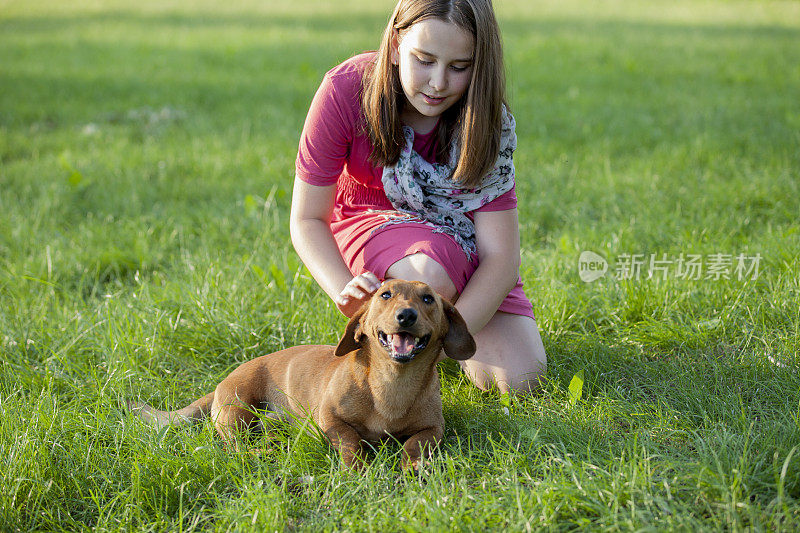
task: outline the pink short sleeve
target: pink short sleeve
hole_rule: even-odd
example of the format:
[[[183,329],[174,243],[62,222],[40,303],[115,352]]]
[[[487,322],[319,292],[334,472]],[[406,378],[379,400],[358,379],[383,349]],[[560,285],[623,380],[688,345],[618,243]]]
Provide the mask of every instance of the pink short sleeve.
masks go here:
[[[517,197],[515,191],[515,185],[512,189],[490,202],[476,210],[477,212],[492,211],[499,211],[513,209],[517,207]]]
[[[300,139],[298,153],[296,160],[296,172],[298,177],[309,184],[324,186],[335,184],[344,167],[353,138],[353,120],[347,116],[346,108],[339,100],[339,96],[330,74],[324,78],[311,103]]]

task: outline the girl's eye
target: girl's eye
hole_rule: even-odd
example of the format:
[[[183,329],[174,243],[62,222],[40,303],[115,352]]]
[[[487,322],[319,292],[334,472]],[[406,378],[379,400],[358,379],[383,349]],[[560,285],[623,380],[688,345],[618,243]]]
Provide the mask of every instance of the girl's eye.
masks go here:
[[[461,72],[466,71],[468,67],[466,67],[452,66],[451,68],[456,72]]]
[[[379,296],[385,300],[387,300],[391,298],[391,292],[389,291],[385,291]]]
[[[434,303],[434,298],[432,295],[426,294],[427,295],[423,295],[422,298],[423,302],[427,304],[431,304]]]
[[[427,66],[433,65],[434,62],[432,61],[428,61],[421,59],[423,58],[416,57],[417,61],[422,65]]]

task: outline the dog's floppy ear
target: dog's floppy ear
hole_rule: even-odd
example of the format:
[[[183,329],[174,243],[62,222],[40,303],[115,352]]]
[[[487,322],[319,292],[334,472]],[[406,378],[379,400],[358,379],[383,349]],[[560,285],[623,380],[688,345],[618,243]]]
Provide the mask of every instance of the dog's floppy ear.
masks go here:
[[[369,301],[366,301],[350,319],[340,340],[335,350],[335,356],[343,356],[350,352],[359,348],[363,335],[361,328],[361,319],[366,312],[369,306]]]
[[[474,355],[476,350],[476,345],[473,337],[470,333],[465,322],[456,308],[449,302],[443,299],[442,301],[445,314],[449,323],[449,328],[443,342],[443,348],[446,355],[451,358],[457,360],[464,360],[468,359]]]

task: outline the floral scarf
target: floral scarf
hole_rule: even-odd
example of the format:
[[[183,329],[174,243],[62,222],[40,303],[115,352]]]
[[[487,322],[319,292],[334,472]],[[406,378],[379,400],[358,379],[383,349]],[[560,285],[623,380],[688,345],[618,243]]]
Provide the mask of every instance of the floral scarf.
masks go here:
[[[517,145],[514,118],[503,105],[499,155],[492,170],[486,175],[478,187],[471,189],[460,188],[450,178],[455,167],[460,150],[457,139],[451,145],[448,164],[430,164],[413,150],[414,130],[407,126],[403,127],[405,142],[397,165],[383,168],[382,181],[386,194],[396,211],[379,211],[387,220],[379,229],[394,224],[413,222],[424,223],[434,228],[434,232],[450,234],[461,247],[470,261],[477,254],[474,223],[466,214],[485,205],[513,188],[515,174],[513,162],[513,153]]]

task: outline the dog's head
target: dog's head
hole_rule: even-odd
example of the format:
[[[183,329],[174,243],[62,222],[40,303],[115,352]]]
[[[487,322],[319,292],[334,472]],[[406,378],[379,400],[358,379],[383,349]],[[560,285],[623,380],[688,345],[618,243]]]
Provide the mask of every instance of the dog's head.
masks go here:
[[[373,349],[384,351],[389,359],[398,364],[405,364],[415,360],[437,358],[439,350],[443,348],[448,357],[459,360],[468,359],[474,355],[476,348],[474,340],[461,316],[454,306],[442,298],[425,283],[400,280],[387,280],[350,320],[335,352],[337,356],[342,356],[370,342]]]

